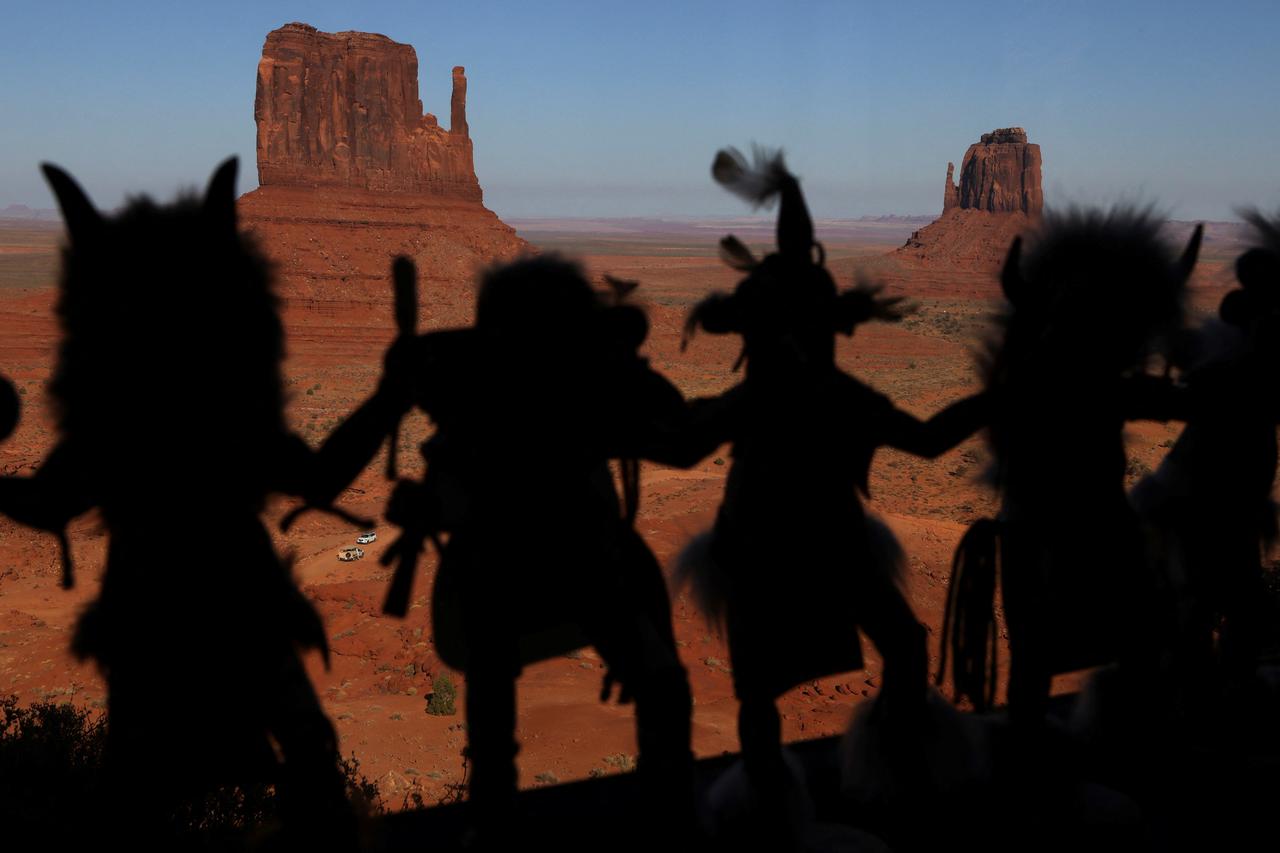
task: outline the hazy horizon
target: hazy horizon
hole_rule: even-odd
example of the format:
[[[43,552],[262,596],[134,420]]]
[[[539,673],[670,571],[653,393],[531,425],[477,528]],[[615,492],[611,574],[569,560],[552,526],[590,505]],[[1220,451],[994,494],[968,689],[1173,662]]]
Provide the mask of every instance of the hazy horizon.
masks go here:
[[[253,99],[257,64],[267,32],[296,19],[325,31],[360,30],[381,33],[416,48],[424,109],[447,116],[451,66],[467,66],[469,121],[485,204],[504,218],[724,217],[744,213],[741,203],[711,184],[708,166],[717,147],[757,142],[784,147],[818,217],[923,216],[940,212],[944,172],[982,132],[1021,125],[1043,149],[1046,204],[1148,202],[1173,219],[1233,220],[1238,206],[1280,207],[1280,168],[1273,153],[1280,126],[1276,103],[1280,61],[1270,36],[1280,22],[1280,6],[1255,2],[1229,3],[1213,10],[1187,3],[1082,3],[1058,10],[997,1],[977,17],[945,4],[830,3],[630,4],[613,2],[524,4],[366,3],[234,2],[214,8],[180,9],[151,0],[100,7],[19,0],[6,15],[11,40],[0,60],[4,78],[0,206],[53,207],[37,165],[48,159],[75,173],[100,207],[117,207],[129,191],[167,198],[180,188],[203,184],[215,164],[233,152],[242,158],[241,192],[256,185]]]

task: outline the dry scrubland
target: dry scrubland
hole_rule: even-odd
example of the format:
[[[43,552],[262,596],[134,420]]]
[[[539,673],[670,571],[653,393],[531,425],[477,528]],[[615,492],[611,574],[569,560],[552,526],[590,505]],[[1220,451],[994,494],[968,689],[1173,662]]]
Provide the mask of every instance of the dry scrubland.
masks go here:
[[[427,603],[435,558],[426,559],[408,620],[396,621],[379,615],[387,573],[376,561],[395,533],[385,525],[361,562],[340,564],[335,555],[359,533],[326,516],[309,515],[287,535],[274,534],[280,553],[293,553],[299,581],[325,617],[335,659],[327,672],[316,657],[309,661],[314,682],[340,733],[344,753],[354,752],[394,806],[415,792],[429,802],[447,796],[463,774],[462,689],[454,716],[427,714],[428,698],[443,669],[433,653]],[[858,268],[914,299],[921,310],[899,326],[866,326],[839,347],[840,364],[922,417],[975,388],[974,356],[998,302],[993,275],[920,267],[888,254],[922,223],[898,221],[817,224],[840,284],[850,284]],[[715,258],[715,240],[734,229],[760,252],[771,244],[771,228],[763,223],[534,222],[512,223],[531,244],[580,257],[592,273],[638,279],[653,328],[647,355],[689,395],[713,394],[731,385],[738,340],[700,336],[681,354],[680,333],[686,309],[711,288],[732,288],[736,276]],[[71,535],[81,583],[71,592],[60,591],[54,541],[0,518],[0,694],[17,694],[23,702],[49,698],[102,707],[105,687],[92,668],[75,663],[65,648],[78,609],[96,593],[106,536],[92,516],[76,523]],[[909,554],[911,599],[936,638],[952,550],[967,523],[993,511],[992,497],[980,480],[989,455],[979,438],[932,462],[882,450],[872,467],[871,506],[895,528]],[[602,672],[598,656],[587,650],[528,669],[520,684],[521,785],[532,786],[627,770],[635,752],[631,709],[595,702]],[[0,220],[0,370],[18,385],[25,416],[15,435],[0,448],[0,467],[6,473],[30,473],[55,438],[44,392],[58,335],[52,315],[60,226]],[[289,415],[294,428],[315,444],[373,387],[392,325],[388,288],[329,307],[313,299],[287,302]],[[688,472],[645,466],[640,529],[665,564],[690,536],[711,524],[729,461],[724,449]],[[695,749],[703,756],[736,749],[734,704],[725,646],[683,596],[674,601],[677,634],[695,691]],[[867,671],[826,679],[792,692],[782,702],[786,737],[807,738],[840,732],[854,705],[878,685],[879,661],[871,654]],[[1195,280],[1194,310],[1211,310],[1230,281],[1230,263],[1240,248],[1233,228],[1213,228]],[[1131,480],[1155,466],[1178,432],[1174,425],[1141,424],[1130,428]],[[377,516],[388,492],[379,457],[341,499],[344,509]],[[430,426],[418,415],[409,421],[401,445],[402,473],[417,471],[415,448]],[[550,529],[530,550],[555,551],[557,532]],[[191,548],[216,547],[219,532],[212,530]],[[290,506],[283,499],[268,510],[274,523]],[[469,293],[454,293],[449,301],[464,304]],[[146,393],[145,367],[135,386]],[[173,674],[156,672],[157,686]]]

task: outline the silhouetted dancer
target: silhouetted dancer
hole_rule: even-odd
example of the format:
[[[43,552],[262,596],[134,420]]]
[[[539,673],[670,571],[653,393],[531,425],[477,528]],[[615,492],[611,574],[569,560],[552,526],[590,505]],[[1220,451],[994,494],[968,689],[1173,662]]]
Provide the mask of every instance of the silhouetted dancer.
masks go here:
[[[6,440],[12,433],[18,424],[21,407],[20,398],[13,384],[6,377],[0,376],[0,441]]]
[[[1217,318],[1205,322],[1198,331],[1184,380],[1196,398],[1196,412],[1160,466],[1134,489],[1134,504],[1155,529],[1164,567],[1178,597],[1177,678],[1192,712],[1209,710],[1222,686],[1250,687],[1263,651],[1277,652],[1277,615],[1274,601],[1263,585],[1262,556],[1277,537],[1276,504],[1271,500],[1277,462],[1276,428],[1280,406],[1280,222],[1256,213],[1249,215],[1259,245],[1237,259],[1236,274],[1241,286],[1223,297]]]
[[[781,154],[758,150],[752,166],[734,148],[719,152],[712,170],[717,181],[757,206],[780,197],[776,252],[759,261],[732,235],[720,241],[723,260],[746,275],[732,294],[714,293],[694,307],[685,329],[742,335],[746,380],[717,399],[697,404],[694,432],[702,449],[731,441],[733,459],[714,530],[687,550],[679,572],[692,583],[701,608],[710,619],[726,623],[735,692],[740,702],[739,734],[746,771],[777,843],[795,843],[782,801],[788,796],[777,697],[803,682],[863,667],[857,628],[866,632],[884,658],[883,705],[887,717],[906,719],[922,708],[927,684],[926,634],[899,587],[901,551],[888,528],[866,515],[859,493],[868,494],[868,473],[876,448],[885,445],[932,458],[972,434],[986,419],[984,398],[966,398],[925,423],[896,408],[890,400],[841,370],[835,363],[835,334],[852,335],[860,322],[900,320],[900,298],[880,298],[877,289],[863,286],[837,293],[796,179],[785,168]]]
[[[1135,697],[1153,699],[1155,658],[1168,633],[1166,592],[1145,559],[1143,533],[1125,493],[1124,423],[1136,419],[1186,419],[1186,397],[1167,381],[1142,373],[1149,357],[1160,350],[1182,323],[1184,291],[1199,248],[1201,230],[1198,226],[1181,258],[1159,235],[1161,223],[1151,212],[1120,209],[1109,211],[1083,210],[1046,216],[1024,254],[1021,237],[1012,242],[1000,279],[1008,305],[985,361],[986,380],[995,408],[988,435],[995,458],[993,475],[1001,500],[999,519],[975,523],[961,543],[952,579],[944,644],[954,653],[956,690],[982,707],[990,704],[995,690],[993,599],[998,555],[1011,658],[1008,708],[1023,734],[1034,734],[1044,722],[1052,675],[1119,660]],[[1021,750],[1028,763],[1035,760],[1033,751]]]
[[[405,529],[387,556],[401,560],[386,610],[402,616],[409,590],[407,578],[426,539],[433,538],[442,555],[433,593],[433,630],[438,654],[447,665],[465,672],[470,793],[478,843],[498,843],[511,831],[516,784],[515,681],[525,664],[566,653],[590,643],[636,706],[643,821],[630,830],[644,834],[692,826],[691,698],[685,672],[676,654],[668,600],[658,564],[632,526],[638,493],[637,468],[624,460],[625,507],[618,497],[607,461],[660,454],[688,416],[682,396],[636,353],[649,330],[643,312],[621,301],[622,284],[608,297],[595,293],[576,264],[546,256],[495,268],[485,275],[478,292],[475,327],[428,333],[391,347],[383,389],[352,418],[367,423],[367,448],[374,448],[410,399],[433,419],[437,431],[422,447],[427,467],[423,482],[402,483],[393,494],[387,517]]]
[[[320,617],[295,586],[258,517],[269,491],[304,493],[318,488],[313,454],[285,426],[280,368],[284,338],[266,260],[236,228],[234,157],[216,170],[203,199],[189,194],[166,206],[136,197],[116,216],[102,216],[71,177],[51,164],[43,167],[61,208],[67,232],[57,310],[63,333],[50,390],[58,415],[59,442],[33,477],[0,480],[0,510],[24,524],[60,533],[71,519],[97,507],[110,538],[100,594],[78,620],[71,649],[97,662],[108,684],[108,800],[102,812],[118,831],[136,839],[170,833],[187,809],[198,826],[204,796],[218,785],[276,784],[286,826],[338,846],[354,838],[333,728],[322,711],[299,658],[298,647],[328,650]]]

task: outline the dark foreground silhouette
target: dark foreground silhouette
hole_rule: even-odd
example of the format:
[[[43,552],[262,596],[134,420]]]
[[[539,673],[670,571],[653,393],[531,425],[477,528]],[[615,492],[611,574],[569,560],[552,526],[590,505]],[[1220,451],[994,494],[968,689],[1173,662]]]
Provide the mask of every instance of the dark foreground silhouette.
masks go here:
[[[1037,233],[1011,247],[1001,281],[1009,305],[985,362],[986,389],[921,422],[835,365],[835,338],[871,320],[897,321],[907,309],[869,285],[837,290],[795,179],[774,154],[750,162],[730,149],[716,158],[715,178],[755,203],[779,199],[777,251],[759,260],[731,236],[720,243],[725,260],[746,275],[732,294],[712,294],[692,311],[687,332],[741,335],[744,380],[722,396],[688,402],[637,353],[649,330],[624,281],[596,291],[575,265],[550,256],[490,269],[480,285],[475,326],[417,334],[415,268],[403,258],[393,266],[398,334],[375,392],[314,452],[285,428],[279,369],[284,340],[265,262],[235,225],[233,160],[219,168],[205,193],[162,206],[143,198],[104,218],[65,172],[45,167],[68,226],[58,308],[63,334],[52,384],[60,440],[33,477],[0,477],[0,513],[60,537],[67,585],[75,579],[64,531],[69,521],[96,509],[110,537],[102,593],[77,623],[72,649],[100,665],[109,687],[106,733],[74,714],[1,702],[0,770],[33,783],[43,754],[102,767],[86,826],[135,846],[170,847],[192,804],[228,786],[273,788],[287,832],[266,842],[282,849],[473,847],[800,849],[1192,849],[1257,841],[1280,787],[1280,618],[1261,561],[1275,536],[1276,370],[1280,347],[1280,223],[1254,215],[1259,245],[1241,258],[1218,322],[1188,331],[1181,303],[1201,233],[1179,256],[1148,212],[1085,211],[1047,218]],[[415,405],[434,420],[423,479],[397,485],[386,516],[402,528],[386,610],[403,616],[419,555],[430,541],[442,556],[431,599],[438,655],[466,675],[469,778],[467,807],[394,817],[359,835],[333,733],[299,662],[302,649],[326,650],[324,627],[275,552],[259,516],[268,493],[296,495],[304,508],[328,509]],[[994,453],[1001,514],[972,528],[958,551],[943,639],[955,690],[982,712],[959,715],[928,687],[928,640],[900,585],[901,548],[863,506],[877,447],[934,457],[985,426]],[[689,694],[660,567],[636,529],[640,459],[687,467],[726,442],[734,457],[714,529],[690,545],[680,568],[707,614],[728,632],[743,762],[691,760]],[[593,644],[609,666],[601,697],[634,702],[640,758],[636,775],[516,795],[515,684],[524,664]],[[859,713],[839,750],[833,740],[782,748],[776,698],[800,682],[861,667],[860,629],[885,659],[883,688]],[[1124,423],[1153,418],[1188,424],[1165,464],[1130,497],[1124,493]],[[1011,662],[1008,709],[996,708],[997,589],[1005,611]],[[1054,673],[1101,666],[1084,697],[1051,697]],[[13,431],[19,401],[7,381],[0,384],[0,441]]]
[[[714,531],[683,558],[704,612],[725,622],[735,689],[740,704],[739,731],[746,771],[758,812],[772,845],[799,845],[797,808],[786,805],[801,796],[789,791],[776,700],[785,691],[816,678],[863,667],[857,629],[863,628],[885,660],[880,714],[894,722],[921,715],[927,683],[926,634],[899,587],[902,550],[887,527],[867,515],[859,495],[866,495],[869,469],[876,449],[883,445],[928,457],[937,456],[974,432],[985,420],[986,399],[979,395],[956,404],[925,423],[835,366],[835,337],[871,320],[896,321],[903,315],[899,300],[880,297],[874,287],[862,286],[839,293],[828,271],[798,184],[778,155],[758,151],[753,165],[731,149],[719,154],[713,171],[718,181],[757,204],[780,198],[776,251],[758,262],[736,238],[726,237],[720,245],[726,262],[748,274],[732,294],[714,294],[696,305],[687,329],[742,335],[746,379],[718,400],[701,403],[691,428],[707,447],[731,441],[733,459]],[[915,733],[888,730],[905,748]],[[893,759],[907,762],[910,750],[903,749]]]
[[[593,644],[607,664],[606,698],[614,684],[635,703],[644,819],[632,828],[645,836],[693,830],[690,692],[672,632],[670,606],[659,565],[632,525],[638,507],[638,459],[663,456],[687,416],[683,398],[636,354],[648,331],[643,312],[623,302],[629,284],[614,281],[610,293],[595,293],[576,265],[545,256],[494,269],[480,283],[475,327],[402,336],[390,350],[381,389],[335,434],[358,435],[368,459],[408,405],[418,405],[436,424],[436,433],[421,449],[428,469],[422,482],[402,482],[393,495],[387,517],[405,529],[386,556],[399,562],[386,605],[389,613],[403,617],[416,559],[428,538],[441,550],[441,561],[433,589],[432,622],[437,654],[466,675],[469,788],[477,844],[498,847],[511,842],[516,790],[515,681],[524,665]],[[620,501],[608,463],[619,459],[625,497]],[[396,276],[412,280],[412,267],[401,258]]]
[[[1196,412],[1158,470],[1135,488],[1135,504],[1150,527],[1153,552],[1175,598],[1175,664],[1185,679],[1178,707],[1192,716],[1208,711],[1222,689],[1248,689],[1260,656],[1273,655],[1280,649],[1277,612],[1263,585],[1262,558],[1277,538],[1276,508],[1272,495],[1277,458],[1276,426],[1280,419],[1280,224],[1256,214],[1249,216],[1260,244],[1239,257],[1235,270],[1241,286],[1224,296],[1218,314],[1189,336],[1180,358],[1184,381],[1196,401]]]
[[[990,632],[992,583],[964,576],[992,570],[998,552],[1011,655],[1009,702],[1015,716],[1033,727],[1044,717],[1051,675],[1124,659],[1128,673],[1150,675],[1157,663],[1159,638],[1166,629],[1163,585],[1147,565],[1141,528],[1124,492],[1123,424],[1132,419],[1188,419],[1187,396],[1169,381],[1142,373],[1147,360],[1181,326],[1183,293],[1200,245],[1199,227],[1181,258],[1159,237],[1160,222],[1148,212],[1083,211],[1047,216],[1025,254],[1019,237],[1011,246],[1000,280],[1009,308],[987,358],[986,377],[994,407],[988,435],[995,458],[994,481],[1003,502],[997,524],[980,523],[962,543],[952,587],[954,643],[957,689],[983,707],[990,703],[994,682],[984,661],[993,651]]]
[[[74,582],[63,532],[68,522],[96,507],[110,537],[101,593],[76,623],[73,653],[97,662],[108,684],[107,783],[97,818],[122,837],[149,838],[171,834],[178,813],[219,785],[275,784],[283,816],[298,837],[324,837],[338,844],[354,832],[339,766],[336,737],[301,666],[299,648],[328,649],[320,617],[298,591],[258,516],[271,491],[305,495],[319,489],[318,461],[284,425],[280,373],[283,337],[265,260],[235,226],[235,159],[217,169],[203,197],[185,196],[166,207],[139,197],[113,218],[102,216],[65,171],[44,166],[68,228],[57,309],[63,333],[50,390],[58,415],[59,441],[33,477],[0,480],[0,510],[24,523],[61,536],[67,586]]]

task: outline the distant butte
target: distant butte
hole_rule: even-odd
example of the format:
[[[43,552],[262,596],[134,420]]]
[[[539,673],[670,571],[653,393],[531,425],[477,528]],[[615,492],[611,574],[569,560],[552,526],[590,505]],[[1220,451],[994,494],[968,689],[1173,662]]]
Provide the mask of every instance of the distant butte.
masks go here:
[[[998,268],[1013,237],[1025,230],[1043,211],[1042,164],[1040,146],[1029,142],[1024,128],[1015,127],[998,129],[982,135],[980,141],[969,146],[962,161],[959,185],[954,182],[954,163],[948,163],[944,188],[942,217],[918,231],[895,253],[900,260],[922,266],[947,265],[961,270],[984,272]]]
[[[323,33],[308,25],[293,23],[271,32],[267,37],[258,71],[254,114],[256,124],[259,185],[328,186],[434,194],[479,201],[483,198],[475,172],[466,116],[466,80],[462,66],[454,68],[450,129],[441,128],[434,114],[424,113],[418,90],[418,62],[414,49],[382,35],[356,32]]]
[[[418,59],[414,48],[379,34],[357,32],[325,33],[303,23],[290,23],[267,34],[258,68],[255,110],[259,188],[239,199],[243,224],[255,232],[278,267],[286,299],[319,302],[380,300],[389,296],[388,272],[392,255],[407,254],[415,258],[424,281],[445,284],[423,294],[453,321],[465,321],[475,269],[527,250],[527,244],[482,203],[483,193],[474,169],[473,147],[466,115],[466,78],[463,66],[453,67],[449,128],[441,127],[435,115],[424,112],[418,86]]]

